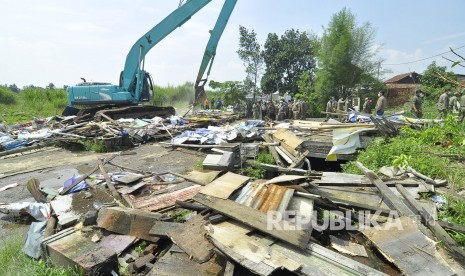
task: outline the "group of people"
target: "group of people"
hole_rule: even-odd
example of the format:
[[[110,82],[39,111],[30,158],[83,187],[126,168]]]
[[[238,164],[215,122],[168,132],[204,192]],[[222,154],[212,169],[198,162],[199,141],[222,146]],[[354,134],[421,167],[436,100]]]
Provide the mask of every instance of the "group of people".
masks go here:
[[[460,92],[456,92],[453,96],[450,88],[446,88],[439,98],[437,103],[438,113],[436,119],[442,119],[446,117],[449,112],[458,112],[458,117],[457,121],[461,123],[465,117],[465,94],[463,90]]]
[[[208,109],[206,110],[213,109],[218,109],[218,110],[222,108],[223,104],[220,98],[216,99],[216,102],[215,99],[209,99],[207,97],[203,103],[201,103],[201,108],[204,109]]]
[[[279,101],[247,101],[244,112],[245,118],[251,118],[263,120],[265,119],[281,121],[287,119],[295,119],[297,120],[306,118],[307,110],[307,105],[305,101],[301,100],[293,100],[285,101],[283,98]]]
[[[340,115],[353,110],[353,105],[351,97],[341,98],[337,101],[333,95],[329,100],[326,105],[326,120],[327,120],[338,114]],[[381,90],[378,94],[378,99],[375,108],[375,114],[382,117],[387,106],[387,100],[385,96],[384,97],[385,92]],[[372,114],[373,105],[373,101],[370,97],[366,97],[363,104],[362,108],[362,112],[368,114]]]

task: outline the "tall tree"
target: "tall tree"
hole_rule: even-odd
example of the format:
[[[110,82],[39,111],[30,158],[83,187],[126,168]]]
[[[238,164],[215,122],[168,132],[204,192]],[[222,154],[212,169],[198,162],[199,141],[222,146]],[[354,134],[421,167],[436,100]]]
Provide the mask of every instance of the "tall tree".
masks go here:
[[[298,86],[297,82],[302,73],[307,72],[313,79],[316,61],[315,63],[314,49],[316,38],[306,32],[302,32],[292,29],[286,31],[280,38],[274,33],[269,34],[265,43],[263,54],[266,67],[266,71],[262,80],[262,89],[269,92],[278,90],[282,93],[288,92],[292,95],[298,93]]]
[[[234,104],[235,101],[240,101],[244,100],[247,93],[247,92],[244,88],[243,84],[240,82],[235,81],[217,82],[213,80],[209,81],[209,86],[213,89],[217,91],[213,91],[217,93],[218,93],[223,100],[224,104],[227,105]]]
[[[434,60],[426,69],[420,77],[421,85],[421,89],[426,92],[426,95],[436,99],[439,95],[443,93],[443,89],[447,87],[451,88],[455,88],[457,86],[458,82],[457,76],[452,72],[448,72],[446,66],[438,66]]]
[[[317,52],[318,64],[319,69],[316,75],[316,89],[320,95],[320,99],[323,103],[331,96],[346,97],[353,93],[357,87],[367,86],[368,82],[372,82],[378,72],[381,61],[376,58],[379,48],[374,50],[373,43],[375,35],[375,30],[371,27],[370,23],[365,23],[358,27],[356,23],[356,19],[349,9],[343,8],[341,11],[333,15],[328,25],[324,30]]]
[[[246,68],[246,72],[247,74],[246,79],[244,82],[254,93],[254,97],[255,99],[255,94],[258,90],[258,84],[259,84],[264,64],[262,55],[261,54],[261,47],[257,39],[257,35],[254,30],[249,30],[243,26],[240,26],[239,29],[240,35],[239,44],[239,48],[237,52],[240,58],[243,62]]]

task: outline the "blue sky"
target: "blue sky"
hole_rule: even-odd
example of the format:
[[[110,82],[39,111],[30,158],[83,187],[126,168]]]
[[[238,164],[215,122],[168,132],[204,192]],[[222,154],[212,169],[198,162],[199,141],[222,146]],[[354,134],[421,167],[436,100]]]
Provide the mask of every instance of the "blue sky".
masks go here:
[[[123,68],[126,56],[133,43],[177,7],[179,0],[131,0],[98,1],[84,0],[78,1],[38,0],[0,0],[2,15],[0,19],[0,83],[15,83],[20,87],[30,84],[45,86],[51,82],[59,86],[80,83],[80,77],[85,77],[89,81],[96,81],[117,83],[120,72]],[[238,32],[239,24],[256,31],[260,43],[264,44],[267,35],[272,32],[281,35],[287,30],[292,28],[321,34],[333,14],[347,6],[355,15],[359,24],[369,21],[376,30],[375,44],[382,46],[379,56],[385,60],[383,67],[392,71],[383,78],[411,71],[422,72],[434,59],[440,65],[451,65],[440,56],[420,62],[401,65],[386,65],[409,62],[425,58],[465,45],[465,1],[455,0],[434,1],[430,0],[391,1],[333,0],[326,1],[294,0],[283,1],[269,0],[239,0],[220,42],[210,78],[217,81],[240,80],[244,78],[244,68],[236,53],[238,42]],[[156,85],[175,85],[195,80],[202,55],[208,39],[208,31],[212,28],[224,0],[214,0],[152,49],[146,57],[146,69],[153,75]],[[457,66],[452,71],[465,75],[465,68]],[[456,51],[465,56],[465,47]],[[456,59],[453,54],[449,53],[445,57]]]

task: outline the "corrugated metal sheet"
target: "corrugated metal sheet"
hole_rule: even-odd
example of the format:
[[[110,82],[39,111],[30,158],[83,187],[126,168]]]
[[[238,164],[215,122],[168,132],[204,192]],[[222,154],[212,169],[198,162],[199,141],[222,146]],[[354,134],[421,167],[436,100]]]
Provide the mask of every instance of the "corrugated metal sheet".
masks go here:
[[[292,197],[295,190],[284,187],[278,185],[252,182],[245,186],[235,201],[240,204],[256,209],[263,212],[272,211],[278,211],[282,212],[285,211]]]

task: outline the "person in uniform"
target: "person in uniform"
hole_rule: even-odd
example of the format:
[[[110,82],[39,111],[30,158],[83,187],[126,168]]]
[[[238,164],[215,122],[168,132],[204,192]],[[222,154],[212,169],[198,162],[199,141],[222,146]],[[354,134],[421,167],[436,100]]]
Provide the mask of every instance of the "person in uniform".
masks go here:
[[[457,92],[451,97],[450,96],[449,103],[449,109],[452,113],[457,112],[459,111],[458,104],[460,98],[460,94],[461,93]]]
[[[462,123],[465,116],[465,90],[462,90],[460,94],[459,101],[459,113],[457,121],[460,123]]]
[[[327,114],[326,115],[326,120],[324,121],[328,121],[330,118],[334,117],[329,113],[333,113],[335,112],[334,107],[335,98],[332,96],[328,101],[326,105],[326,110]]]
[[[451,90],[448,88],[446,88],[443,94],[441,94],[438,100],[437,105],[438,110],[438,114],[436,118],[437,120],[445,118],[447,115],[449,107],[449,95]]]
[[[366,97],[363,105],[363,109],[362,111],[367,114],[372,114],[372,102],[370,98]]]
[[[418,118],[422,118],[423,115],[422,108],[423,101],[422,94],[421,90],[417,89],[416,91],[416,95],[413,97],[412,102],[412,106],[411,113],[415,115]]]

